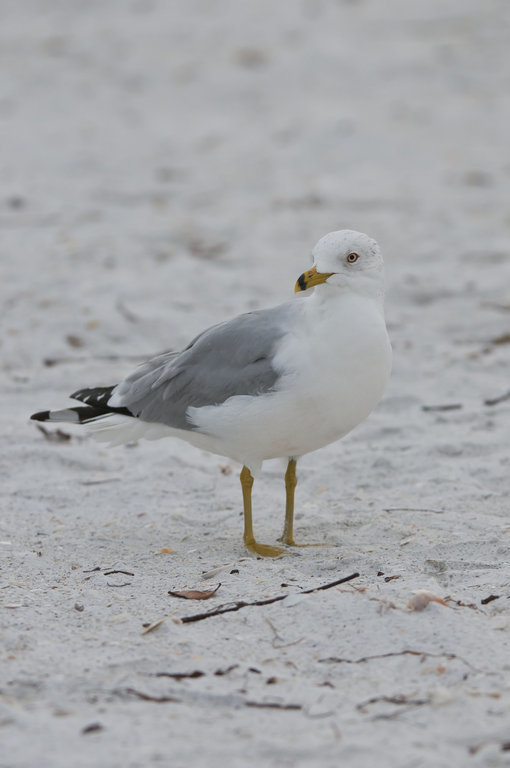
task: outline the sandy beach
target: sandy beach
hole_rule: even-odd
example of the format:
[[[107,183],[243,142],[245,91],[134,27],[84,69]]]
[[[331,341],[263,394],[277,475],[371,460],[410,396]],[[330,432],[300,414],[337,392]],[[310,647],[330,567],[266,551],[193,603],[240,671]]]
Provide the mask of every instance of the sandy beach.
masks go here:
[[[0,342],[0,768],[112,768],[249,766],[271,768],[449,768],[510,766],[510,152],[510,6],[503,0],[387,0],[279,0],[138,0],[82,3],[51,0],[2,0],[0,34],[0,295],[3,321]],[[369,419],[346,438],[300,460],[296,501],[296,539],[311,544],[274,560],[252,557],[242,545],[242,503],[237,464],[172,439],[109,449],[66,424],[41,431],[28,418],[33,411],[69,405],[68,394],[81,387],[114,384],[144,358],[166,349],[179,349],[204,328],[238,313],[286,301],[321,235],[341,227],[364,231],[379,241],[386,263],[386,317],[394,352],[393,374],[385,397]],[[284,513],[283,464],[268,461],[254,488],[254,525],[259,540],[274,544],[281,531]],[[179,599],[168,591],[215,589],[213,597],[199,601]],[[182,621],[211,610],[218,615]]]

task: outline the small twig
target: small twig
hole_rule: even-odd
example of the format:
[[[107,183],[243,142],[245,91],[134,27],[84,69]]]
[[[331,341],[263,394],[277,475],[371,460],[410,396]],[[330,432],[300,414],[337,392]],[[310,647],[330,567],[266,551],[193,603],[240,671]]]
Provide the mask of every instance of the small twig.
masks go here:
[[[493,406],[510,399],[510,391],[509,391],[498,397],[491,399],[486,399],[484,400],[484,404],[488,406]]]
[[[390,696],[384,695],[371,698],[356,705],[356,709],[361,710],[365,709],[369,705],[380,702],[398,705],[421,706],[430,703],[430,699],[426,698],[420,699],[411,699],[401,693],[400,695]]]
[[[225,668],[218,668],[214,673],[215,676],[223,676],[228,674],[235,669],[239,667],[239,665],[237,664],[233,664]]]
[[[132,576],[136,575],[134,573],[123,570],[107,570],[109,571],[104,571],[104,575],[121,574]]]
[[[466,604],[464,601],[460,600],[456,600],[449,595],[445,597],[443,602],[448,603],[452,603],[459,606],[460,607],[464,607],[469,608],[473,610],[479,610],[477,605],[474,603]]]
[[[456,654],[452,653],[432,653],[425,651],[417,651],[408,649],[398,652],[390,652],[383,654],[378,654],[370,656],[361,657],[357,659],[353,659],[337,657],[330,657],[319,659],[319,663],[324,662],[355,664],[364,663],[373,660],[395,657],[406,655],[421,657],[438,658],[445,658],[449,660],[458,660],[475,671],[481,672],[469,662]]]
[[[285,594],[269,598],[250,602],[246,601],[238,601],[232,604],[222,605],[210,611],[183,617],[180,620],[181,623],[189,623],[203,620],[204,619],[230,612],[234,612],[246,607],[268,605],[285,599],[289,594]],[[348,576],[334,581],[327,584],[301,591],[296,594],[309,594],[318,591],[326,590],[359,577],[359,573],[356,572]]]
[[[82,728],[81,733],[84,734],[84,735],[104,730],[104,726],[100,723],[98,722],[94,722]]]
[[[302,705],[293,703],[287,704],[283,704],[276,702],[259,702],[250,700],[245,702],[245,706],[249,707],[258,708],[263,708],[283,710],[302,710]]]
[[[422,410],[426,412],[433,412],[435,411],[440,412],[454,410],[462,409],[462,404],[458,403],[451,403],[453,404],[427,405],[423,405]]]
[[[157,677],[168,677],[176,680],[187,679],[192,679],[201,677],[205,676],[205,672],[198,670],[194,670],[193,672],[185,673],[176,673],[162,672],[154,674]]]
[[[181,700],[175,697],[169,696],[153,696],[142,692],[132,688],[127,688],[120,692],[135,696],[145,701],[160,703],[172,702],[177,703],[181,703]]]
[[[501,596],[492,594],[487,597],[481,600],[481,604],[484,605],[485,605],[491,602],[500,598],[500,597]]]
[[[310,594],[317,591],[321,591],[329,589],[341,584],[352,580],[359,577],[361,575],[357,572],[356,572],[348,576],[320,586],[311,588],[305,590],[301,590],[298,594]],[[286,594],[282,599],[287,596]]]
[[[506,332],[499,336],[492,339],[490,339],[490,344],[495,345],[501,345],[510,344],[510,333]]]
[[[132,582],[127,582],[119,584],[118,584],[107,582],[107,586],[112,587],[123,587],[128,586],[132,584]]]

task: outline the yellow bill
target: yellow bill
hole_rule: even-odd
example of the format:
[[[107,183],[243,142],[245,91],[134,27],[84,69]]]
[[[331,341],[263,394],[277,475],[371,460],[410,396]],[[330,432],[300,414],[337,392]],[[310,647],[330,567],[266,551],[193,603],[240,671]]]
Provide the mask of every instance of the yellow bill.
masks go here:
[[[298,279],[295,286],[295,293],[306,290],[312,287],[325,282],[328,278],[335,273],[322,273],[318,272],[315,266],[302,274]]]

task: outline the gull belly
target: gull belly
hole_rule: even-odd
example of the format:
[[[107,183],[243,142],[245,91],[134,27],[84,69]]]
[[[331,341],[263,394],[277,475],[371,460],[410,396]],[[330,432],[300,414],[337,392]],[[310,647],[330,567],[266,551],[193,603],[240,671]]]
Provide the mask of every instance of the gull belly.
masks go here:
[[[201,437],[200,442],[209,450],[226,455],[247,465],[252,472],[257,472],[265,459],[302,456],[341,438],[367,417],[382,397],[391,369],[391,350],[381,306],[373,298],[347,293],[342,301],[324,301],[312,296],[305,300],[295,302],[296,309],[292,331],[283,337],[275,352],[274,365],[280,374],[275,391],[256,396],[238,396],[230,398],[220,405],[189,409],[189,417]]]

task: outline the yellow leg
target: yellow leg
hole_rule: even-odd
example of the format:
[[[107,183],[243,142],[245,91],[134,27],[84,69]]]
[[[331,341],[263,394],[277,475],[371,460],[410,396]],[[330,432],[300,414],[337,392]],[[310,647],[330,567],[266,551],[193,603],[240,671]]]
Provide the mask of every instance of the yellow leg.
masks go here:
[[[285,476],[286,498],[286,506],[284,527],[282,536],[280,540],[285,544],[289,546],[297,546],[294,540],[293,533],[294,505],[294,496],[297,483],[296,470],[296,459],[290,459],[288,465]]]
[[[261,544],[256,541],[253,532],[251,494],[254,480],[248,468],[244,466],[240,475],[240,479],[242,488],[244,509],[244,543],[248,550],[259,555],[269,557],[276,557],[284,552],[282,548]]]
[[[309,543],[305,544],[297,544],[294,539],[293,534],[294,504],[294,499],[295,489],[297,485],[296,466],[296,460],[290,459],[285,476],[286,498],[286,507],[284,527],[282,537],[278,540],[289,546],[302,547],[323,546]]]

